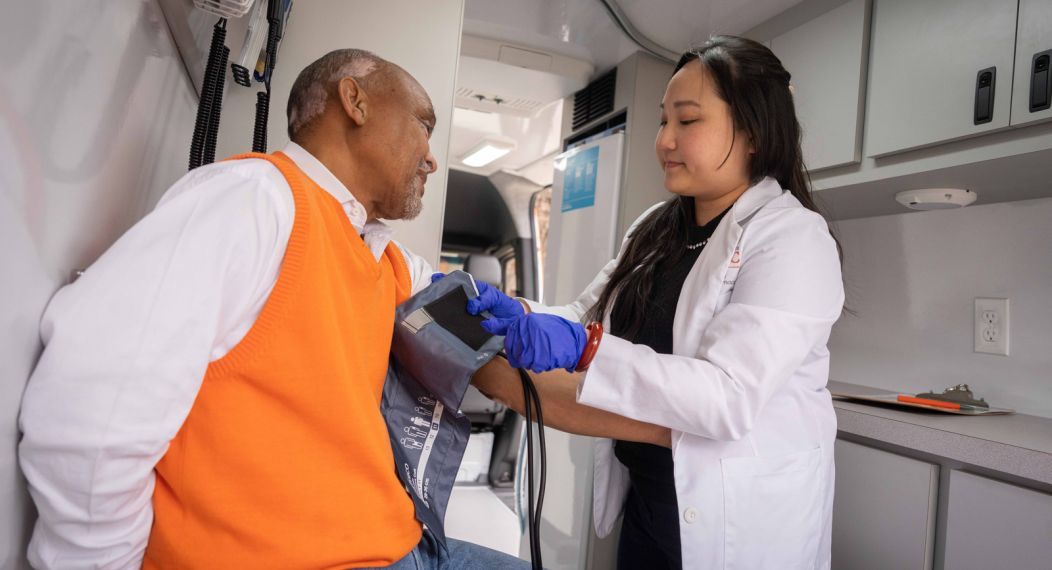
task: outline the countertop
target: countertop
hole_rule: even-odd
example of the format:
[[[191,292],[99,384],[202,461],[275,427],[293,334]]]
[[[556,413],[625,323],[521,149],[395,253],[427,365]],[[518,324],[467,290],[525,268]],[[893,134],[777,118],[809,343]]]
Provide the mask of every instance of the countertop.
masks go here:
[[[1052,486],[1052,419],[1022,414],[977,416],[962,416],[922,410],[910,410],[888,406],[833,399],[840,432],[874,440]],[[879,394],[893,393],[886,390],[830,380],[829,391],[838,393]]]

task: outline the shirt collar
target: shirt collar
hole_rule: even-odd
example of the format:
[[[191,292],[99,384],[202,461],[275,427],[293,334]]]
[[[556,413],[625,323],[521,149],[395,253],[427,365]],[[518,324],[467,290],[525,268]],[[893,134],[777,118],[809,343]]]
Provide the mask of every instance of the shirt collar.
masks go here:
[[[378,220],[368,221],[365,208],[337,178],[319,160],[298,144],[291,142],[281,151],[292,160],[308,177],[339,202],[352,225],[378,260],[393,237],[393,229]]]
[[[731,209],[733,220],[740,224],[768,202],[781,195],[784,191],[776,180],[770,177],[765,177],[741,195]]]
[[[343,184],[332,173],[327,167],[305,149],[294,142],[289,142],[282,152],[290,158],[308,177],[339,202],[353,225],[359,233],[363,232],[367,225],[367,215],[364,207]]]

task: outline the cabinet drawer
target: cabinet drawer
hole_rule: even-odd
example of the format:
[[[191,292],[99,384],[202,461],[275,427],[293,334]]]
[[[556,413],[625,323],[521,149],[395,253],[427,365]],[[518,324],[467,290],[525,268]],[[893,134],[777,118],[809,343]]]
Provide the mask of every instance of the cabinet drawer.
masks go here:
[[[1021,570],[1047,570],[1052,562],[1052,495],[1047,494],[960,471],[954,470],[950,476],[944,564],[944,568],[958,570],[984,570],[994,568]]]
[[[832,541],[832,569],[837,570],[882,570],[891,568],[918,570],[931,568],[934,548],[934,531],[939,468],[935,465],[851,442],[837,440],[835,449],[836,475]]]

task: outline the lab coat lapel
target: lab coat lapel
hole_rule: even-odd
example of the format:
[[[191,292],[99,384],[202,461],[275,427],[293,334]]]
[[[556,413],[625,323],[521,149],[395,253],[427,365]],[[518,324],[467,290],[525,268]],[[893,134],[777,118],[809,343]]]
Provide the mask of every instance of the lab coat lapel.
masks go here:
[[[726,268],[742,233],[742,227],[733,221],[729,214],[719,224],[684,282],[676,309],[673,326],[673,354],[695,357],[704,331],[712,317]]]
[[[740,250],[744,224],[760,208],[784,192],[776,180],[766,177],[741,195],[718,226],[685,280],[680,295],[676,310],[673,327],[673,352],[678,355],[696,357],[699,351],[702,336],[713,316],[724,279],[736,250]]]

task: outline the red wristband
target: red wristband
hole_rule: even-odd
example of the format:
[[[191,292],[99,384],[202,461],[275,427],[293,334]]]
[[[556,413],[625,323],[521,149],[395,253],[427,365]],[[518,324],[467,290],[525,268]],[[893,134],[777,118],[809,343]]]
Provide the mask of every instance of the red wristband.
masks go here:
[[[574,372],[579,372],[587,370],[598,350],[603,334],[603,325],[599,322],[594,321],[585,326],[588,333],[588,338],[584,349]]]

